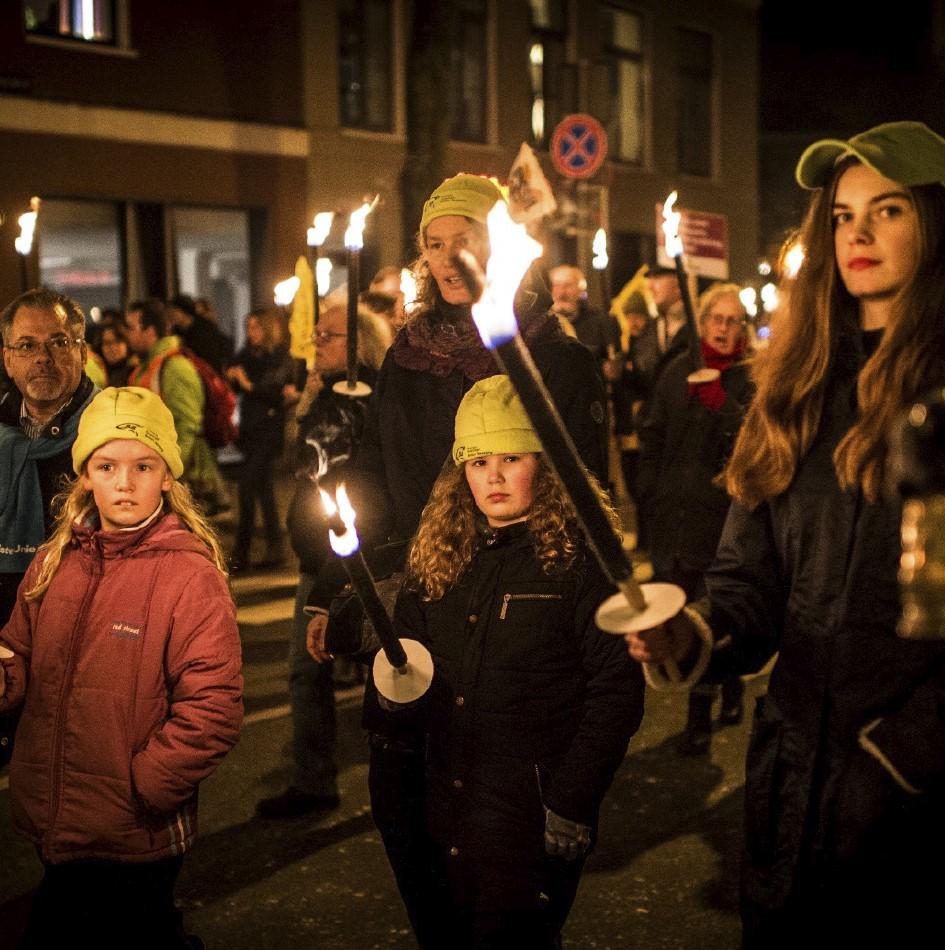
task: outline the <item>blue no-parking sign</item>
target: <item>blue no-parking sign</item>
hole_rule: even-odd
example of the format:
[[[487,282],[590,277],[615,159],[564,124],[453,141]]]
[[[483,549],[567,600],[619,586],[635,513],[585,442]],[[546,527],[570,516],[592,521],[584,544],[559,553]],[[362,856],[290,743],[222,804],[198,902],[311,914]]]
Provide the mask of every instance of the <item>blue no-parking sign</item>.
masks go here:
[[[573,178],[590,178],[601,168],[607,153],[607,135],[601,123],[592,116],[585,114],[573,114],[564,118],[556,127],[550,144],[550,153],[554,167],[562,175]]]

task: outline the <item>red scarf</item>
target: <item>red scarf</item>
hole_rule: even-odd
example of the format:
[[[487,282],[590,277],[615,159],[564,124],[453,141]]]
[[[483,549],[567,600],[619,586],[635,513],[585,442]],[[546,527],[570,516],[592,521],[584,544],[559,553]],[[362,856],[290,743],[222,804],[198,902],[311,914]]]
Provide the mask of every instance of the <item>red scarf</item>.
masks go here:
[[[703,384],[688,383],[688,393],[690,400],[696,394],[704,406],[713,412],[719,412],[725,402],[726,394],[721,381],[720,375],[740,360],[745,348],[745,340],[739,340],[731,354],[723,355],[704,340],[701,340],[701,349],[706,367],[718,370],[720,374],[716,379],[709,383]]]

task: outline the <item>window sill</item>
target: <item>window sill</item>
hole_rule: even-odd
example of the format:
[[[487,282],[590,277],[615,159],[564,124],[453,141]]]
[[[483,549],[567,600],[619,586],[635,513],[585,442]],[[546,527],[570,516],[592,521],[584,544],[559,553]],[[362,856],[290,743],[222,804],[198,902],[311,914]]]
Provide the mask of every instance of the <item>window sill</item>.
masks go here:
[[[25,37],[27,44],[51,47],[65,51],[96,54],[121,58],[134,59],[138,58],[139,54],[137,50],[76,39],[59,38],[28,33]]]
[[[340,130],[341,134],[346,137],[356,138],[390,143],[391,144],[405,144],[405,136],[401,133],[389,131],[378,131],[342,126]]]

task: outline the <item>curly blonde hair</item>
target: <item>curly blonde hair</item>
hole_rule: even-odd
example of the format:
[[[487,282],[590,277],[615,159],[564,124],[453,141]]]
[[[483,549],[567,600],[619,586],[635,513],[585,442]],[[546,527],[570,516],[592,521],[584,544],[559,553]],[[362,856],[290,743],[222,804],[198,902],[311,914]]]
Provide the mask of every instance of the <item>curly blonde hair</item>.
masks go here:
[[[83,487],[81,478],[77,478],[53,500],[53,508],[60,506],[51,538],[37,551],[45,556],[34,586],[24,594],[27,601],[40,600],[50,585],[60,565],[64,553],[72,542],[74,524],[85,519],[96,508],[92,492]],[[178,515],[183,525],[197,537],[208,549],[214,564],[222,573],[226,574],[224,555],[215,531],[200,511],[186,485],[174,480],[169,488],[163,495],[166,508]]]
[[[488,528],[487,520],[477,507],[465,476],[465,468],[448,462],[435,483],[421,516],[420,523],[407,560],[408,584],[422,592],[423,600],[436,601],[464,574],[480,547]],[[573,564],[582,544],[583,534],[573,505],[562,484],[546,462],[543,455],[539,454],[533,489],[533,503],[528,513],[526,524],[533,541],[536,556],[547,574],[561,574]],[[619,518],[608,497],[592,474],[587,474],[615,533],[620,534]]]

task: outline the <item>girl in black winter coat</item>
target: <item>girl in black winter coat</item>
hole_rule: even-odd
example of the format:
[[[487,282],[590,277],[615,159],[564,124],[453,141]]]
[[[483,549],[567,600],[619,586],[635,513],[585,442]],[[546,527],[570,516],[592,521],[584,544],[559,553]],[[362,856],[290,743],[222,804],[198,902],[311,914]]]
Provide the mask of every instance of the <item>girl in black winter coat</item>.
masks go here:
[[[419,934],[423,947],[552,949],[573,902],[584,859],[594,839],[599,806],[643,713],[643,681],[640,667],[628,659],[622,642],[598,630],[594,610],[614,591],[585,547],[571,502],[540,454],[542,448],[506,376],[494,376],[477,383],[464,398],[457,414],[453,459],[435,483],[408,560],[406,584],[397,602],[395,621],[401,635],[418,639],[430,649],[437,674],[421,715],[428,737],[424,811],[430,858],[426,898],[419,897],[426,930]]]
[[[753,949],[810,946],[918,946],[940,929],[941,863],[945,840],[945,640],[909,640],[896,633],[902,607],[897,582],[901,505],[888,491],[892,426],[912,403],[945,379],[945,140],[920,123],[894,121],[843,141],[823,140],[806,149],[797,168],[798,183],[814,192],[800,238],[807,256],[773,322],[770,345],[756,361],[757,390],[726,470],[726,486],[734,499],[713,565],[706,577],[709,596],[661,629],[628,636],[632,655],[646,663],[689,659],[698,633],[712,649],[710,672],[758,670],[777,651],[767,694],[756,711],[746,770],[746,834],[742,882],[744,945]]]

